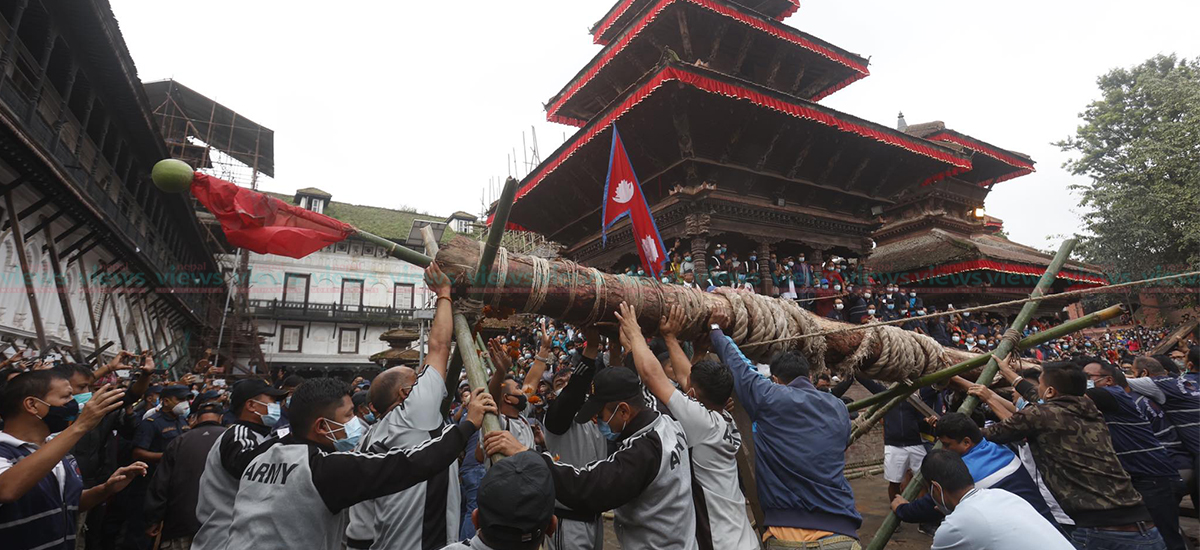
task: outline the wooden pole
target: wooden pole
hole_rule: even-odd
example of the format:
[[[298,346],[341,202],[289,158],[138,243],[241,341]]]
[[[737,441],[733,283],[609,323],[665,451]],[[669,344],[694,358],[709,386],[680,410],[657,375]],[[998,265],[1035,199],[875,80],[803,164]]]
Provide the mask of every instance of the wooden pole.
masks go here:
[[[13,236],[23,280],[29,304],[40,352],[45,353],[48,347],[46,337],[29,267],[29,263],[25,248],[26,244],[23,232],[20,227],[18,210],[16,210],[11,191],[5,193],[5,201],[11,226],[13,230]]]
[[[94,349],[101,349],[99,329],[94,309],[94,302],[91,294],[89,278],[87,274],[82,257],[77,265],[80,274],[81,285],[84,292],[85,302],[86,306],[94,343]]]
[[[49,254],[58,298],[64,321],[67,326],[72,345],[74,355],[77,361],[83,361],[84,355],[76,326],[73,312],[70,306],[68,291],[65,284],[65,278],[62,273],[59,255],[53,237],[51,227],[46,218],[42,216],[43,233]]]
[[[1063,243],[1030,295],[1031,299],[1041,297],[1050,289],[1062,267],[1077,243],[1076,239],[1068,239]],[[1013,351],[1017,343],[1014,339],[1002,338],[994,353],[987,355],[987,365],[975,383],[988,385],[992,382],[999,368],[998,358],[1006,357]],[[899,520],[894,512],[889,514],[866,549],[871,550],[882,550],[890,539],[899,524]],[[1025,327],[1032,319],[1040,302],[1032,301],[1024,304],[1009,330],[1023,331]],[[924,480],[920,472],[916,472],[913,476],[902,495],[907,501],[913,501],[923,488]],[[979,404],[979,398],[969,394],[957,411],[969,416]],[[940,443],[933,448],[940,448]]]
[[[687,288],[681,285],[663,284],[653,279],[604,274],[577,264],[560,261],[548,261],[548,287],[540,306],[530,313],[542,314],[575,325],[617,322],[613,313],[622,300],[635,305],[641,325],[651,332],[670,305],[681,304],[690,312],[723,311],[732,320],[731,305],[727,296]],[[440,267],[454,282],[456,296],[479,291],[472,283],[476,280],[477,265],[481,256],[478,242],[461,236],[441,247],[437,257]],[[509,308],[523,312],[529,300],[535,273],[535,260],[526,255],[509,253],[505,279],[483,290],[485,296],[497,292],[500,309]],[[826,365],[836,365],[858,349],[867,331],[846,331],[824,336],[826,346],[825,361]],[[708,313],[691,315],[681,331],[680,339],[693,340],[707,334],[709,329]],[[804,312],[819,331],[836,331],[856,326],[823,318]],[[880,359],[883,344],[877,339],[868,352],[862,367],[870,367]],[[976,357],[973,353],[948,348],[944,353],[949,363],[957,363]],[[744,350],[751,359],[767,352],[767,345]],[[788,342],[790,349],[800,349],[801,340]]]

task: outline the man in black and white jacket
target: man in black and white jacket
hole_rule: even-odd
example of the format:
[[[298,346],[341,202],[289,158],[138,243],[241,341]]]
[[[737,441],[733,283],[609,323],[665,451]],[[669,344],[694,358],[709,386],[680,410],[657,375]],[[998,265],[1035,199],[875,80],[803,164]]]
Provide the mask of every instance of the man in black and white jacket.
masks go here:
[[[609,367],[596,372],[592,393],[576,417],[576,422],[583,423],[596,419],[601,431],[619,444],[617,451],[605,458],[581,468],[555,462],[549,454],[541,455],[551,468],[557,500],[578,512],[598,514],[614,508],[616,535],[625,550],[694,550],[698,548],[695,536],[696,520],[692,498],[690,457],[683,431],[676,421],[648,407],[643,388],[635,371],[621,367]],[[500,431],[487,434],[483,440],[488,455],[498,453],[508,456],[527,450],[509,432]]]
[[[234,466],[246,462],[244,458],[269,437],[272,429],[281,418],[281,404],[277,401],[287,394],[285,390],[274,388],[261,379],[241,380],[233,386],[230,402],[231,410],[239,420],[221,434],[220,438],[209,450],[199,485],[198,498],[195,513],[201,526],[192,543],[192,550],[223,550],[227,548],[234,503],[242,471]]]
[[[401,491],[444,471],[463,451],[469,438],[480,427],[485,412],[496,413],[495,401],[481,389],[475,392],[468,407],[467,419],[444,430],[441,435],[414,448],[396,448],[384,453],[351,452],[366,429],[354,414],[349,385],[337,380],[324,378],[306,381],[293,394],[289,411],[293,426],[292,433],[270,446],[260,446],[261,451],[243,470],[233,512],[234,520],[230,529],[229,548],[309,548],[337,550],[342,547],[347,520],[347,509],[356,503]]]

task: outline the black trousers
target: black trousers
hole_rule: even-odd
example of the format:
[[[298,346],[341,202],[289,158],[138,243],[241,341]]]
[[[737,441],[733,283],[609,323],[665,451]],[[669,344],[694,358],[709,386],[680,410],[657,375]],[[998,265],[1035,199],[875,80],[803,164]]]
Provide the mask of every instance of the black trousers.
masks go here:
[[[1179,499],[1178,495],[1183,481],[1177,477],[1133,477],[1132,482],[1135,489],[1142,495],[1143,501],[1165,543],[1168,550],[1185,550],[1186,548],[1180,528],[1179,515]]]

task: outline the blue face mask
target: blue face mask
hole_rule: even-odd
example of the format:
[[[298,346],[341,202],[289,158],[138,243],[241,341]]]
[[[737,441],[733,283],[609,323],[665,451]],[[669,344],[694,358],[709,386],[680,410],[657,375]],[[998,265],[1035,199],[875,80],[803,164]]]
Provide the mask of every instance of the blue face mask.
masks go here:
[[[73,399],[81,406],[91,399],[93,394],[94,393],[90,392],[73,395]]]
[[[609,416],[608,420],[600,420],[597,422],[597,426],[603,436],[609,441],[616,442],[619,438],[619,433],[612,432],[609,422],[615,415],[618,410],[614,409],[613,413]]]
[[[376,422],[376,418],[374,412],[370,412],[362,418],[368,424],[373,424]]]
[[[1086,388],[1088,389],[1092,389],[1096,387],[1095,382],[1095,381],[1090,379],[1086,381]]]
[[[359,417],[354,417],[344,425],[328,419],[324,419],[328,428],[333,425],[344,430],[345,437],[341,439],[334,439],[330,433],[325,436],[333,442],[335,449],[340,452],[344,452],[352,450],[356,447],[366,429]],[[331,433],[337,429],[330,429]]]
[[[253,402],[266,406],[267,410],[266,414],[260,415],[264,426],[273,427],[277,424],[281,417],[281,406],[277,403],[265,403],[258,401]]]

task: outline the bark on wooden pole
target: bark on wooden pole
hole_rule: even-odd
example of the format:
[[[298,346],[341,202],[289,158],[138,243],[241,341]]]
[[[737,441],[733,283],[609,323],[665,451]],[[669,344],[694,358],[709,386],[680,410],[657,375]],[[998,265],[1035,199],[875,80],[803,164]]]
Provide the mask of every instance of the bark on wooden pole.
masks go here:
[[[1074,239],[1068,239],[1062,244],[1030,295],[1031,299],[1041,297],[1049,291],[1059,272],[1078,241]],[[988,361],[987,365],[977,380],[977,384],[991,384],[999,368],[999,359],[1008,356],[1010,352],[1014,351],[1018,340],[1005,336],[999,343],[994,353],[986,356]],[[882,550],[899,525],[899,518],[893,512],[888,515],[868,546],[866,550]],[[1009,329],[1021,332],[1032,319],[1040,302],[1032,301],[1024,304]],[[912,477],[902,496],[910,502],[923,490],[924,480],[920,472],[916,472]],[[977,396],[968,395],[957,411],[970,416],[979,403]],[[934,448],[941,448],[940,442]]]
[[[11,226],[13,230],[13,236],[23,280],[29,304],[40,352],[45,353],[48,347],[44,328],[32,281],[32,275],[29,268],[29,261],[25,248],[26,242],[19,221],[20,216],[15,206],[11,191],[5,193],[5,201]]]

